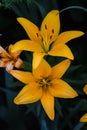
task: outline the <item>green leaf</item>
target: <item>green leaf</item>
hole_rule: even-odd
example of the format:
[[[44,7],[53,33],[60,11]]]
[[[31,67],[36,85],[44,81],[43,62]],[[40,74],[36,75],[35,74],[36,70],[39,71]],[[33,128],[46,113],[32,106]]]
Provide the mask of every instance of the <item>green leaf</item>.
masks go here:
[[[32,64],[28,62],[24,61],[24,68],[23,69],[30,72],[32,71]]]
[[[80,123],[80,122],[72,129],[75,130],[82,130],[80,129],[84,127],[83,126],[87,123]]]
[[[61,115],[59,116],[63,116],[62,109],[62,107],[60,103],[59,102],[58,98],[55,98],[55,104],[56,114]]]
[[[4,93],[5,91],[6,96],[7,106],[7,108],[3,110],[7,111],[7,115],[6,113],[6,111],[4,115],[1,116],[3,116],[2,119],[3,117],[5,121],[8,122],[10,129],[15,130],[15,129],[18,130],[25,130],[24,118],[25,112],[24,114],[23,110],[20,109],[19,106],[15,105],[13,102],[14,97],[17,95],[16,92],[6,89],[2,88],[0,88]]]
[[[36,1],[33,1],[34,3],[38,8],[42,16],[43,19],[46,14],[46,12],[45,8]]]

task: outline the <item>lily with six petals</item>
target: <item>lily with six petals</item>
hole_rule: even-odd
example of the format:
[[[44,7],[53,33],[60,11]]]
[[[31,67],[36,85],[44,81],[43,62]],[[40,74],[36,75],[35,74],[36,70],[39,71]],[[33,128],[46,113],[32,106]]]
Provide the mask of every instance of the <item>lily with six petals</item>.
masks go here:
[[[87,113],[85,114],[80,118],[80,122],[87,122]]]
[[[6,48],[6,50],[0,46],[0,67],[5,67],[8,72],[9,70],[13,69],[15,66],[16,68],[20,68],[23,67],[23,61],[19,57],[19,55],[20,55],[21,51],[11,52],[12,46],[14,45],[10,44],[9,47]],[[6,51],[7,50],[7,51]]]
[[[85,114],[80,118],[80,122],[87,122],[87,113]],[[87,93],[87,84],[86,84],[83,89],[83,90],[85,93],[86,95]]]
[[[73,98],[77,96],[78,96],[77,92],[67,83],[63,80],[61,78],[69,67],[70,65],[70,60],[67,59],[63,61],[52,67],[43,59],[40,63],[36,69],[32,70],[32,74],[31,72],[27,72],[16,70],[12,70],[11,69],[10,74],[22,82],[26,84],[16,97],[15,96],[14,102],[19,105],[20,104],[24,104],[33,103],[39,100],[40,100],[43,107],[46,113],[51,120],[53,120],[55,116],[54,107],[54,97],[65,98]]]
[[[74,57],[70,49],[65,43],[66,43],[71,40],[78,37],[82,36],[84,33],[81,31],[66,31],[60,34],[59,35],[60,29],[60,24],[59,11],[57,10],[52,10],[47,14],[42,23],[40,29],[33,23],[27,19],[22,17],[17,18],[18,21],[22,26],[25,30],[27,34],[31,40],[21,40],[14,44],[12,51],[23,50],[34,52],[33,55],[33,68],[35,69],[39,64],[42,59],[45,55],[58,56],[64,57],[68,58],[72,60],[74,59]]]

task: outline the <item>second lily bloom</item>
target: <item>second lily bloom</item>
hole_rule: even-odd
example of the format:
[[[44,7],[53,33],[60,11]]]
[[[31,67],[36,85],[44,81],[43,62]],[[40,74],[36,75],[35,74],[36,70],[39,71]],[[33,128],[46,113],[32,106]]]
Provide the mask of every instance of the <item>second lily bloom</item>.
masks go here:
[[[70,60],[66,59],[68,60],[65,60],[52,67],[44,60],[42,60],[36,69],[32,70],[32,72],[28,72],[16,70],[11,70],[10,73],[13,76],[25,84],[26,84],[16,97],[15,96],[14,102],[19,105],[22,104],[26,104],[33,103],[39,100],[40,100],[43,107],[46,113],[51,120],[54,120],[55,114],[55,106],[54,97],[65,98],[74,98],[78,96],[77,92],[71,87],[68,83],[61,79],[62,77],[65,73],[69,67],[70,65]]]

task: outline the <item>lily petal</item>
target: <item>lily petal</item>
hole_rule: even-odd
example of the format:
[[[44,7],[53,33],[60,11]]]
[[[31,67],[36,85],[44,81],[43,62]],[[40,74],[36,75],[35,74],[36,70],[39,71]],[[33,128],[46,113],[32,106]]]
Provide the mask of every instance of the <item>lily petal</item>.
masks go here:
[[[34,51],[33,56],[33,69],[36,69],[45,55],[47,54],[43,52],[36,53],[38,52],[35,53]]]
[[[27,84],[34,81],[34,76],[33,78],[32,73],[28,72],[21,71],[17,70],[11,70],[9,73],[17,79],[26,84]]]
[[[51,120],[54,120],[54,98],[47,90],[43,92],[41,99],[41,103],[46,113]]]
[[[17,56],[18,58],[20,54],[21,54],[22,50],[18,50],[18,51],[11,53],[11,57],[12,55],[16,60]]]
[[[64,44],[73,39],[81,36],[84,35],[84,32],[80,31],[66,31],[62,33],[58,36],[58,37],[54,44],[52,45],[56,47],[58,44]]]
[[[64,45],[60,45],[53,47],[48,53],[49,55],[56,56],[64,57],[68,58],[72,60],[74,59],[74,57],[71,51],[68,46]]]
[[[24,50],[34,52],[34,51],[37,52],[42,52],[43,51],[39,43],[29,40],[21,40],[17,42],[12,46],[11,51],[11,52],[15,52],[19,50]]]
[[[52,43],[57,37],[60,30],[60,26],[59,11],[57,10],[53,10],[49,12],[44,19],[41,25],[41,34],[43,38],[44,41],[48,44]]]
[[[15,67],[18,68],[22,68],[23,66],[23,62],[19,57],[15,63]]]
[[[4,59],[0,59],[0,67],[6,67],[7,63],[2,60]]]
[[[80,118],[80,122],[87,122],[87,113],[85,114]]]
[[[37,101],[41,98],[42,94],[42,88],[38,86],[38,84],[34,82],[33,82],[28,85],[24,86],[22,90],[20,92],[16,97],[14,100],[14,103],[19,104],[25,104],[32,103]]]
[[[71,60],[68,59],[64,60],[56,65],[52,67],[52,71],[50,76],[53,78],[61,78],[65,72],[66,72],[69,67],[71,62],[69,61]]]
[[[33,70],[34,77],[40,79],[46,77],[48,77],[50,75],[51,71],[51,66],[43,59],[40,63],[38,67],[37,68]]]
[[[6,51],[5,49],[0,46],[0,56],[3,57],[10,57],[10,56]]]
[[[37,41],[41,41],[40,32],[38,27],[30,21],[27,19],[22,17],[18,17],[20,18],[17,18],[17,20],[25,30],[27,34],[30,38],[31,40],[35,41],[39,42]]]
[[[12,52],[11,50],[14,45],[10,44],[8,48],[8,51],[11,56],[15,58],[16,58],[20,55],[22,51],[20,50],[17,51],[13,53]]]
[[[6,67],[6,71],[7,70],[13,69],[14,65],[14,61],[11,61],[7,58],[1,58],[0,61],[0,67]]]
[[[67,83],[64,81],[60,79],[54,79],[52,82],[50,87],[48,88],[51,94],[56,97],[65,98],[73,98],[78,96],[77,92]]]
[[[83,89],[83,90],[85,93],[86,95],[87,93],[87,84],[86,84]]]

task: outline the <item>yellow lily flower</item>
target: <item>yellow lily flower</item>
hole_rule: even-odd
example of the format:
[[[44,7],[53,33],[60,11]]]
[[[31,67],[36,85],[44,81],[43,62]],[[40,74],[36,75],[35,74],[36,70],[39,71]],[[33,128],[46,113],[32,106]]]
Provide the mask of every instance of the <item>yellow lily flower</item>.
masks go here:
[[[22,17],[17,18],[18,21],[22,26],[25,30],[27,34],[31,40],[21,40],[14,44],[12,51],[23,50],[35,52],[33,54],[33,68],[35,69],[39,64],[42,59],[45,55],[58,56],[64,57],[68,58],[72,60],[74,59],[74,57],[70,49],[65,43],[66,43],[71,40],[78,37],[82,36],[84,33],[81,31],[66,31],[60,34],[59,35],[60,29],[60,24],[59,11],[57,10],[52,10],[47,14],[42,23],[40,29],[37,26],[27,19]]]
[[[80,122],[87,122],[87,113],[85,114],[80,118]],[[86,84],[83,89],[84,93],[87,94],[87,84]]]
[[[87,84],[86,84],[83,89],[83,90],[85,93],[86,95],[87,93]]]
[[[61,79],[60,79],[64,74],[69,67],[70,65],[70,60],[67,59],[52,67],[43,59],[40,63],[38,67],[31,72],[27,72],[15,70],[11,70],[10,73],[12,75],[16,78],[22,82],[26,84],[16,97],[15,96],[14,102],[17,104],[26,104],[35,102],[39,100],[40,100],[43,107],[46,113],[51,120],[53,120],[55,115],[54,108],[54,97],[65,98],[73,98],[77,96],[78,96],[77,92],[67,83]]]
[[[8,48],[6,48],[6,50],[0,46],[0,67],[5,67],[8,72],[9,70],[13,69],[15,66],[16,68],[21,68],[23,66],[23,61],[19,58],[19,55],[20,55],[21,51],[17,51],[13,53],[11,51],[13,45],[9,45],[9,47]],[[6,51],[7,50],[7,51]]]
[[[85,114],[80,118],[80,122],[87,122],[87,113]]]

